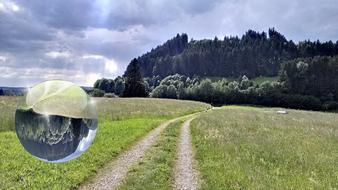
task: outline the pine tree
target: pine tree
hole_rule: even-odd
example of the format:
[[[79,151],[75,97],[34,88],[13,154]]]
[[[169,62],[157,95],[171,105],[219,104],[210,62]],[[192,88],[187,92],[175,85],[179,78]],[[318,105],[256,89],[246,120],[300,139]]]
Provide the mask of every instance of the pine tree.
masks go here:
[[[123,92],[123,96],[126,97],[145,97],[148,95],[146,91],[145,85],[141,74],[140,69],[139,63],[137,59],[133,59],[129,65],[128,66],[126,71],[124,75],[125,79],[125,88]]]

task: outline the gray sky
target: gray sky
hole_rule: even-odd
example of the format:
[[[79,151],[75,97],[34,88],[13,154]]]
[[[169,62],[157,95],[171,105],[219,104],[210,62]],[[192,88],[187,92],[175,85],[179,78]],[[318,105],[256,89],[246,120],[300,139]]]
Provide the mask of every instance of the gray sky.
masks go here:
[[[38,82],[51,79],[65,79],[81,85],[92,85],[96,79],[103,77],[113,78],[123,73],[130,60],[142,54],[180,33],[187,33],[190,38],[198,39],[218,37],[223,39],[224,35],[240,36],[247,30],[267,31],[268,27],[274,27],[289,39],[296,41],[307,39],[325,41],[330,40],[334,41],[338,40],[338,0],[332,0],[213,0],[90,0],[0,0],[0,86],[29,86]]]

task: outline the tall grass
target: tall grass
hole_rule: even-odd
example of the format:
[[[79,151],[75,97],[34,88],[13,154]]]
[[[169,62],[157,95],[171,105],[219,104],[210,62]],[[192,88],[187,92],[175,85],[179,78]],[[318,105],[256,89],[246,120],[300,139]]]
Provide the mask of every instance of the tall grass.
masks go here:
[[[0,189],[71,189],[75,188],[95,174],[97,170],[113,159],[120,153],[125,150],[164,120],[189,113],[206,109],[210,105],[202,103],[188,101],[141,99],[136,98],[124,99],[97,99],[99,118],[99,125],[96,137],[92,146],[80,157],[76,159],[65,163],[57,164],[52,164],[43,162],[35,158],[25,151],[13,131],[14,126],[12,113],[7,113],[15,110],[15,98],[9,97],[1,97],[0,101],[10,102],[5,106],[0,108],[0,113],[5,113],[7,117],[0,115],[1,119],[11,117],[6,127],[1,127],[1,129],[6,131],[0,132]]]
[[[331,189],[338,188],[338,115],[333,113],[329,113],[289,110],[287,115],[277,115],[276,109],[243,107],[237,106],[230,106],[219,110],[213,110],[203,114],[192,122],[192,130],[193,142],[196,149],[196,155],[203,178],[203,189]]]
[[[15,111],[17,107],[20,97],[16,97],[12,96],[10,97],[0,96],[0,132],[5,131],[9,131],[14,129],[14,121]]]
[[[172,100],[168,99],[137,98],[93,98],[93,101],[96,103],[100,121],[101,120],[107,120],[112,121],[121,120],[129,118],[140,118],[144,117],[159,118],[166,119],[188,114],[208,108],[210,108],[210,105],[204,103],[193,101]],[[5,131],[13,131],[15,127],[14,122],[15,111],[20,99],[22,101],[23,97],[12,97],[0,96],[0,132]]]

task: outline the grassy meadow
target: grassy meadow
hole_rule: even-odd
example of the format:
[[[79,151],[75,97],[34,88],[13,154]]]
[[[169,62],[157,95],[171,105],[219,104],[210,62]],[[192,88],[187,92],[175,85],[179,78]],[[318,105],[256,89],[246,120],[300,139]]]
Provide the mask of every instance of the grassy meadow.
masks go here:
[[[277,108],[262,108],[235,106],[227,106],[220,109],[215,109],[202,114],[191,123],[192,131],[192,137],[196,152],[196,157],[203,180],[202,189],[334,189],[338,188],[338,115],[334,113],[288,110],[289,114],[283,115],[276,114]]]
[[[254,84],[258,84],[259,85],[263,83],[264,82],[268,82],[266,81],[271,82],[273,82],[278,80],[278,77],[257,77],[253,79],[252,79],[254,83]]]
[[[77,159],[61,164],[51,164],[40,161],[26,152],[20,144],[14,131],[14,113],[18,99],[14,97],[0,97],[0,159],[0,189],[74,189],[91,177],[95,175],[96,171],[129,147],[162,122],[166,120],[196,112],[203,111],[191,123],[191,132],[195,155],[202,179],[202,189],[338,189],[338,114],[287,109],[288,114],[276,114],[282,108],[270,108],[243,106],[226,106],[204,112],[210,105],[198,102],[162,99],[140,98],[95,98],[99,115],[99,126],[97,136],[89,150]],[[139,163],[132,167],[125,181],[119,189],[173,189],[173,171],[179,134],[183,119],[169,125],[160,136],[156,143]]]
[[[4,96],[0,96],[0,132],[14,130],[14,123],[15,111],[17,107],[20,97],[10,96],[6,97]]]
[[[273,82],[278,80],[278,79],[277,75],[276,77],[258,77],[250,79],[252,78],[249,79],[252,80],[254,84],[260,85],[261,84],[264,82],[268,81],[269,82]],[[232,81],[238,80],[238,78],[231,78],[217,77],[213,77],[207,76],[209,77],[204,77],[209,79],[213,82],[219,81],[223,79],[227,80],[231,82]]]
[[[111,99],[101,98],[94,99],[97,105],[99,116],[99,125],[96,137],[93,144],[86,153],[74,160],[65,163],[57,164],[46,163],[38,160],[25,151],[18,140],[14,131],[14,114],[17,103],[17,98],[13,97],[0,97],[0,120],[1,118],[0,133],[0,189],[72,189],[77,187],[87,179],[94,175],[97,170],[102,167],[120,153],[125,150],[155,127],[165,120],[172,118],[207,109],[211,106],[200,102],[159,99],[154,99],[132,98],[125,99],[115,98]]]

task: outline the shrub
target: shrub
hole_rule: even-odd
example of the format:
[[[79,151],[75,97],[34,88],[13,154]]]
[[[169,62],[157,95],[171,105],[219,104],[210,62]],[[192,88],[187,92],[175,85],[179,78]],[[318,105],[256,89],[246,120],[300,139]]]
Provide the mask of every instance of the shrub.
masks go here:
[[[328,110],[326,111],[333,110],[338,110],[338,102],[334,101],[328,101],[324,103],[322,107],[323,110]]]
[[[105,93],[103,90],[97,89],[95,87],[91,93],[91,96],[94,97],[103,97]]]
[[[113,93],[106,93],[105,92],[104,97],[109,98],[115,98],[119,96],[117,96]]]

